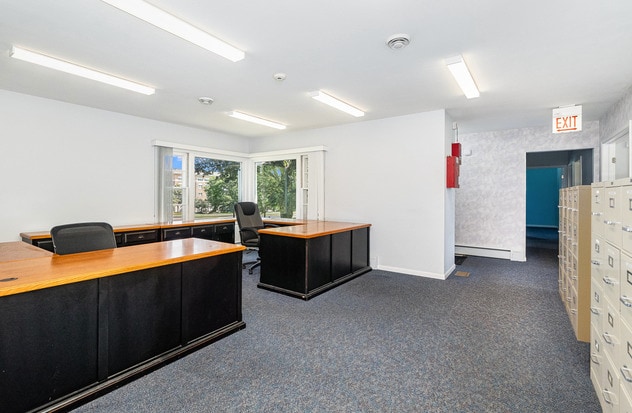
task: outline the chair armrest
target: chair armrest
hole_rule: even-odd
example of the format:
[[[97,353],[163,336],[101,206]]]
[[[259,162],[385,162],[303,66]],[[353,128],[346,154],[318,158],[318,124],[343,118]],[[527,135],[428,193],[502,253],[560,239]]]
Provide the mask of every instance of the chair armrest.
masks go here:
[[[264,224],[264,228],[272,228],[279,227],[279,225],[275,224]]]

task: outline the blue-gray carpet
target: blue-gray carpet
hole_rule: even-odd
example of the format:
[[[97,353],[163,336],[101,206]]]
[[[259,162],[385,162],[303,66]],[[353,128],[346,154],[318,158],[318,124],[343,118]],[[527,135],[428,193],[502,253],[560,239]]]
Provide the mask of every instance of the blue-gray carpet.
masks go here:
[[[599,404],[589,377],[589,345],[576,341],[557,291],[557,252],[549,249],[528,250],[527,263],[469,256],[457,270],[471,273],[469,277],[451,276],[445,281],[374,270],[307,302],[257,288],[258,270],[251,276],[244,270],[243,309],[246,328],[78,408],[76,412],[532,412],[600,412]]]

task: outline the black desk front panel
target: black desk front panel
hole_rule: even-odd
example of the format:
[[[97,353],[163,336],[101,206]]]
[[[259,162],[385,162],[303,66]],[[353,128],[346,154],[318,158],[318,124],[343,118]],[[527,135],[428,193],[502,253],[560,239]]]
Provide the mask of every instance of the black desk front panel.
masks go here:
[[[97,383],[97,336],[98,280],[92,280],[25,293],[0,297],[0,411],[5,413],[29,411],[69,393]]]

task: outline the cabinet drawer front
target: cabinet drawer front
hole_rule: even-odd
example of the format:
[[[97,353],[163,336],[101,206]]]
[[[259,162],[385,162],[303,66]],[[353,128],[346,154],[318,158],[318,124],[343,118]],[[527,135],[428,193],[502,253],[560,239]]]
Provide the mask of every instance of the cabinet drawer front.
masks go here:
[[[605,411],[618,411],[620,403],[619,399],[620,391],[620,376],[613,362],[607,354],[604,358],[604,363],[602,367],[602,374],[600,382],[602,389],[601,389],[603,398],[605,403]]]
[[[619,349],[621,344],[620,329],[620,319],[618,306],[615,306],[606,299],[605,304],[605,312],[602,321],[602,340],[605,351],[613,361],[617,358],[617,352]]]
[[[606,242],[606,248],[604,261],[601,266],[604,267],[601,277],[602,285],[605,295],[610,301],[614,305],[618,307],[620,296],[620,253],[619,249]]]
[[[619,359],[617,364],[621,377],[621,384],[630,392],[632,392],[632,331],[628,325],[625,322],[621,322],[621,335],[622,341],[619,353]]]
[[[590,366],[591,372],[595,373],[596,378],[601,380],[603,367],[602,367],[605,362],[604,358],[605,358],[602,339],[600,329],[593,325],[591,327],[591,332],[590,361],[591,359]]]
[[[619,296],[621,315],[625,318],[632,317],[632,256],[622,252],[621,257],[620,288],[620,298]]]
[[[605,311],[604,306],[604,302],[603,291],[598,281],[594,279],[591,282],[591,305],[590,309],[591,313],[591,323],[595,328],[599,337],[601,334],[601,330],[603,321],[603,315]]]
[[[125,244],[139,243],[152,242],[158,241],[158,230],[151,230],[149,231],[142,231],[126,233],[124,235],[124,240]]]
[[[213,225],[205,225],[203,226],[197,226],[192,228],[192,237],[210,238],[214,232],[214,230]]]
[[[171,240],[187,238],[191,237],[191,227],[179,227],[181,228],[176,228],[164,229],[162,238],[164,241]]]
[[[219,225],[215,225],[215,233],[218,234],[222,234],[233,233],[234,231],[234,224],[217,224]]]
[[[591,230],[595,233],[599,235],[604,235],[604,208],[603,201],[604,193],[604,188],[600,187],[593,187],[591,191]]]

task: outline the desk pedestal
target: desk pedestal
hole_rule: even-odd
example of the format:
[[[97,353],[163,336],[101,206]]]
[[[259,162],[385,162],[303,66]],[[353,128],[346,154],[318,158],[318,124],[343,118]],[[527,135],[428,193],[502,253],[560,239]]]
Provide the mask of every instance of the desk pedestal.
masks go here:
[[[241,309],[241,251],[123,273],[116,275],[0,297],[0,411],[9,413],[35,410],[54,411],[67,409],[99,395],[187,353],[244,327]]]
[[[307,300],[312,297],[371,270],[369,263],[369,227],[308,238],[300,238],[261,233],[260,238],[261,275],[258,287],[283,293]]]

